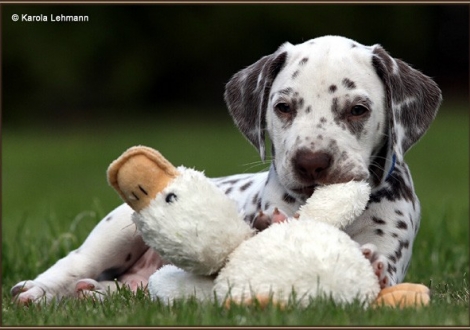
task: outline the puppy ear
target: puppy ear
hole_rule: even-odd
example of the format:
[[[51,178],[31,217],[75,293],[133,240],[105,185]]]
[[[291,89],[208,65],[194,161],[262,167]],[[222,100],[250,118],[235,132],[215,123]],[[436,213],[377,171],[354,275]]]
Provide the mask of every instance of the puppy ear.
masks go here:
[[[434,119],[442,100],[441,92],[438,86],[432,79],[400,60],[392,58],[380,45],[374,45],[373,51],[372,63],[378,75],[383,82],[386,90],[386,109],[389,120],[389,151],[387,157],[388,165],[385,166],[389,173],[393,168],[395,161],[402,161],[404,155],[425,133]]]
[[[265,132],[266,122],[265,118],[271,86],[273,81],[284,65],[287,57],[287,51],[284,49],[291,44],[286,43],[279,48],[275,53],[264,57],[253,64],[235,74],[226,85],[224,97],[230,113],[234,121],[238,128],[245,136],[257,149],[263,161],[266,155],[265,148]]]

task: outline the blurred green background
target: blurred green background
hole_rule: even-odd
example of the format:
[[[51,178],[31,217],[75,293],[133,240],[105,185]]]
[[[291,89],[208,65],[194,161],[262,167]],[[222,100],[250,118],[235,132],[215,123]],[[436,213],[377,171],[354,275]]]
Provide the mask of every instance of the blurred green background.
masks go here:
[[[407,155],[417,190],[423,205],[423,223],[418,239],[422,253],[410,267],[411,280],[419,280],[433,273],[442,278],[451,275],[461,279],[461,269],[468,269],[468,137],[469,7],[465,5],[360,5],[356,4],[322,5],[317,4],[241,5],[216,4],[182,5],[167,4],[149,5],[2,5],[2,216],[3,278],[7,287],[20,279],[29,278],[48,267],[55,260],[80,244],[99,219],[121,202],[106,182],[105,171],[110,162],[130,146],[144,144],[158,149],[175,164],[205,169],[207,176],[219,176],[265,169],[256,152],[234,127],[223,102],[224,85],[234,73],[277,49],[284,41],[299,43],[325,34],[344,35],[366,45],[379,43],[395,57],[400,58],[435,79],[442,89],[444,101],[436,121],[424,139]],[[90,22],[72,23],[11,21],[12,14],[49,15],[88,15]],[[457,246],[457,250],[430,243],[437,240],[436,232]],[[448,252],[454,255],[454,260],[444,267]]]
[[[344,35],[367,45],[380,43],[394,56],[402,59],[434,78],[443,89],[446,102],[461,99],[467,101],[468,83],[468,5],[360,5],[356,4],[324,5],[317,4],[239,5],[218,4],[180,5],[155,5],[3,5],[2,10],[3,102],[3,124],[9,127],[26,124],[57,125],[90,124],[142,115],[160,118],[167,116],[184,118],[190,115],[228,119],[222,97],[225,84],[232,74],[275,50],[284,42],[299,43],[318,36],[329,34]],[[14,22],[11,18],[12,14],[47,15],[87,15],[90,22],[72,23],[42,22]]]

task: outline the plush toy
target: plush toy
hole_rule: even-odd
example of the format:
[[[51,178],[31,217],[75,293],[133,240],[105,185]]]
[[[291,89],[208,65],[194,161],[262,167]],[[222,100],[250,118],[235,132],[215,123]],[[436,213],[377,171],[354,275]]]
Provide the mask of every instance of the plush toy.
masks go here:
[[[257,302],[264,304],[270,301],[283,305],[292,300],[304,306],[312,299],[319,297],[331,298],[340,304],[358,301],[367,306],[381,304],[400,307],[426,305],[429,301],[429,289],[423,285],[406,283],[380,290],[378,280],[369,261],[363,255],[358,244],[340,230],[363,212],[370,195],[370,188],[366,182],[351,182],[320,187],[294,217],[273,225],[258,233],[245,222],[234,201],[230,200],[216,185],[201,172],[181,166],[176,168],[157,151],[147,147],[132,147],[111,164],[108,170],[108,181],[125,201],[134,209],[133,220],[146,243],[172,264],[163,267],[150,277],[149,290],[151,297],[169,302],[176,298],[194,296],[201,300],[216,299],[224,304]]]

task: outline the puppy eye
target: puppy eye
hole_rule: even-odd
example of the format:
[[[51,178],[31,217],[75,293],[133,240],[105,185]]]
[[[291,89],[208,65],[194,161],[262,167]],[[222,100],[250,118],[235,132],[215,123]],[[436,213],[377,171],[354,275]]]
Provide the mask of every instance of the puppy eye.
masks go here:
[[[356,105],[351,108],[351,112],[350,112],[352,116],[360,116],[368,112],[368,109],[364,106],[360,105]]]
[[[174,194],[174,193],[170,193],[166,195],[165,199],[166,203],[169,203],[170,204],[176,201],[177,199],[177,195]]]
[[[291,113],[291,109],[289,105],[286,103],[278,103],[277,105],[276,103],[275,109],[281,113],[287,114]]]

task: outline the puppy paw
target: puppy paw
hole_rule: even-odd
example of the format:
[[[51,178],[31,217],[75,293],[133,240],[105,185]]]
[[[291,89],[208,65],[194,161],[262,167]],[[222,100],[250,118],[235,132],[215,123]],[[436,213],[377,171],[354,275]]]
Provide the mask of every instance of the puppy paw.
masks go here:
[[[76,282],[74,291],[77,298],[84,299],[91,299],[95,301],[102,301],[107,295],[110,291],[107,286],[102,283],[96,281],[92,279],[82,279]]]
[[[282,211],[275,207],[271,214],[269,214],[269,211],[263,212],[264,211],[259,211],[259,212],[254,218],[252,223],[252,227],[259,231],[261,231],[267,228],[272,224],[274,223],[278,223],[286,221],[288,217],[285,212]]]
[[[378,279],[381,290],[382,289],[390,286],[390,280],[387,274],[388,262],[387,258],[385,256],[378,253],[377,248],[374,244],[369,243],[361,246],[361,250],[364,256],[370,261],[373,268],[374,272]]]
[[[31,280],[21,281],[11,288],[10,293],[14,301],[21,305],[29,305],[32,303],[37,303],[43,301],[50,301],[54,296],[51,290],[39,283]]]

